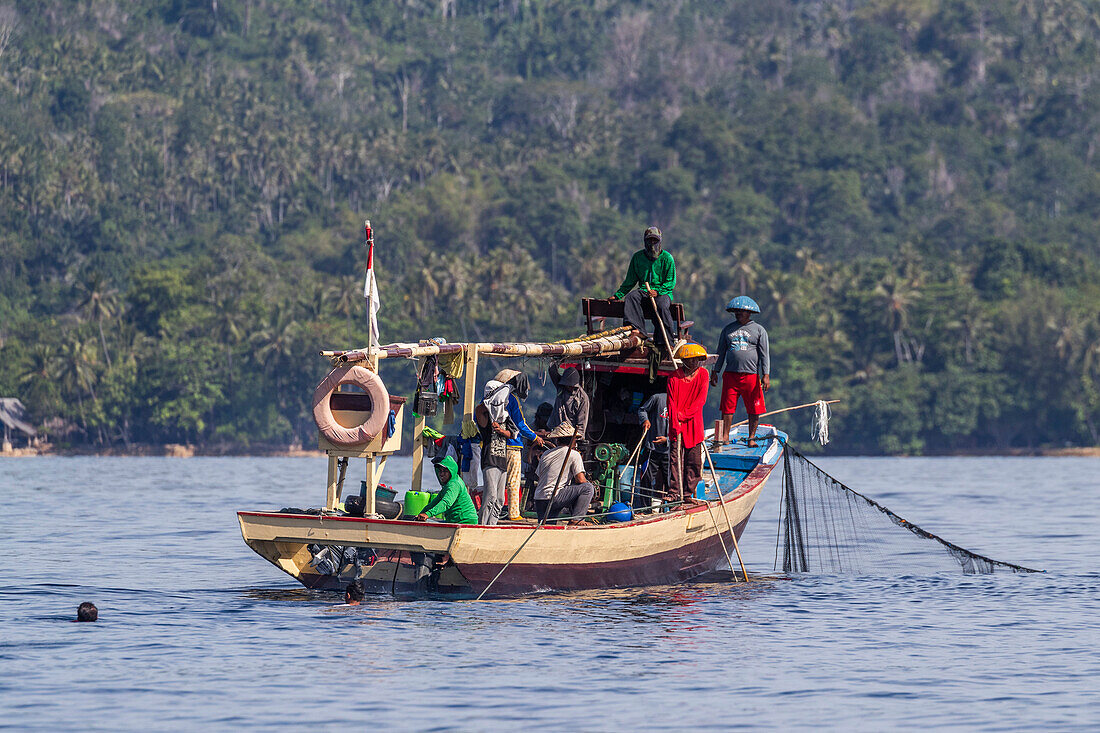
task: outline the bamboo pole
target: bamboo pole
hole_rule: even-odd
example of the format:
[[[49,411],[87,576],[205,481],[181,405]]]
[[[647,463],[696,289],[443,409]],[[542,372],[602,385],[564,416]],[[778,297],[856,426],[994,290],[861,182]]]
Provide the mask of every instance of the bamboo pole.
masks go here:
[[[337,469],[338,457],[329,455],[328,460],[328,465],[326,501],[326,509],[331,510],[335,509],[337,501]]]
[[[495,342],[428,344],[393,344],[375,347],[373,356],[379,359],[394,358],[414,358],[433,355],[462,353],[466,348],[491,357],[583,356],[613,353],[638,347],[643,343],[642,337],[630,334],[617,334],[584,341],[554,344],[541,342]],[[366,360],[369,353],[363,349],[345,351],[320,351],[321,355],[340,363],[356,362]]]
[[[686,502],[684,495],[686,488],[683,484],[684,464],[686,457],[686,452],[683,447],[683,435],[678,433],[675,448],[677,455],[677,470],[679,474],[677,478],[677,486],[680,493],[680,500]],[[736,571],[733,566],[732,559],[727,549],[719,526],[710,501],[705,501],[706,506],[725,556],[734,578],[736,579]],[[715,480],[716,489],[721,497],[720,488]],[[691,491],[695,492],[695,487],[692,487]]]
[[[476,388],[478,361],[478,352],[473,349],[467,349],[464,353],[465,382],[463,400],[462,434],[465,435],[468,424],[472,424],[474,419],[474,410],[477,403]]]
[[[561,344],[590,341],[595,339],[611,337],[622,334],[627,334],[634,329],[630,326],[621,326],[598,333],[588,334],[573,338],[560,340],[552,343]]]
[[[705,456],[706,456],[713,482],[729,528],[735,551],[741,567],[743,581],[747,583],[748,577],[739,548],[738,540],[724,500],[724,496],[718,481],[712,458],[705,440],[702,443]],[[736,580],[736,573],[733,569],[731,561],[731,570]]]
[[[416,411],[417,405],[414,405],[413,440],[413,466],[410,485],[412,490],[420,492],[422,485],[424,449],[423,433],[426,422],[425,418]],[[423,360],[418,358],[416,366],[416,375],[419,380],[420,371],[423,366]]]
[[[642,433],[643,434],[634,450],[630,455],[624,465],[629,467],[639,453],[645,439],[647,431]],[[632,474],[631,497],[631,504],[633,505],[634,492],[637,482],[636,467]],[[632,505],[631,509],[634,510]]]
[[[817,401],[813,402],[763,413],[757,416],[757,419],[773,415],[815,406],[819,403]],[[747,424],[748,420],[744,420],[729,426],[732,428]],[[824,404],[834,404],[842,401],[837,399],[835,400],[827,400]],[[713,437],[717,439],[717,434]]]
[[[649,292],[653,289],[647,281],[644,285],[652,307],[654,312],[654,317],[658,324],[665,341],[666,347],[668,349],[671,362],[676,368],[680,368],[680,364],[673,351],[674,346],[670,340],[663,321],[657,308],[655,297]]]

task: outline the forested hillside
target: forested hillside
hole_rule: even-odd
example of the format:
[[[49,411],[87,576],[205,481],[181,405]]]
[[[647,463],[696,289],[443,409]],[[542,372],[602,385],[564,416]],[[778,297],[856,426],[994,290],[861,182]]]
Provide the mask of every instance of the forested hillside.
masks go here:
[[[775,352],[771,406],[843,397],[830,450],[905,453],[1100,444],[1100,5],[1082,0],[739,1],[405,0],[0,0],[0,395],[21,397],[39,423],[60,414],[72,427],[69,443],[312,441],[307,399],[327,368],[317,350],[365,344],[362,219],[376,224],[384,339],[564,338],[578,331],[577,297],[612,293],[646,225],[658,224],[679,264],[678,296],[698,323],[694,333],[713,350],[728,298],[744,292],[760,302]]]

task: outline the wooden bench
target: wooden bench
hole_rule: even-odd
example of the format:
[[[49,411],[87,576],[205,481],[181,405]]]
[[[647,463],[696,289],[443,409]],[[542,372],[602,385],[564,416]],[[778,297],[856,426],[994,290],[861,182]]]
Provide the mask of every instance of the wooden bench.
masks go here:
[[[622,319],[624,315],[624,304],[622,300],[584,298],[581,303],[586,323],[587,333],[592,334],[606,329],[601,322],[605,319],[610,318]],[[694,321],[684,319],[684,309],[683,304],[673,302],[670,308],[671,315],[676,325],[677,333],[672,336],[676,338],[686,338],[690,327],[694,326]],[[651,305],[646,301],[643,306],[646,317],[651,319],[655,316]],[[599,321],[600,325],[594,325],[594,321]]]

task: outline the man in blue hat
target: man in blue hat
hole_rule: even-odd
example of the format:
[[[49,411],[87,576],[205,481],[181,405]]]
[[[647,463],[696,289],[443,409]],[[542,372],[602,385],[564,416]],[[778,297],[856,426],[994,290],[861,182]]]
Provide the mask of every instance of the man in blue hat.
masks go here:
[[[721,434],[714,439],[728,442],[732,420],[739,397],[745,405],[748,418],[748,447],[757,447],[755,437],[760,415],[766,411],[763,393],[770,389],[770,360],[768,335],[766,329],[758,323],[752,321],[752,314],[761,312],[755,300],[743,295],[730,300],[726,310],[734,314],[736,320],[725,327],[721,333],[716,350],[718,358],[711,376],[711,385],[717,385],[718,375],[722,373],[722,396],[721,401],[722,423]]]

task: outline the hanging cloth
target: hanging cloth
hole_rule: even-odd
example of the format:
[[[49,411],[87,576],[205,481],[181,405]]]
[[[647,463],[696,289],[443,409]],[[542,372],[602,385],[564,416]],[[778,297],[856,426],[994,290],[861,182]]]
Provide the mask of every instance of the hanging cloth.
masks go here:
[[[452,354],[442,354],[438,355],[438,364],[447,374],[457,379],[461,378],[464,372],[465,356],[464,351]]]
[[[491,380],[485,384],[483,402],[488,410],[492,421],[503,424],[508,419],[507,404],[511,391],[510,386],[495,380]]]
[[[422,416],[435,416],[438,399],[437,379],[439,375],[439,371],[436,357],[432,355],[424,358],[417,381],[417,388],[414,403],[416,412]]]

